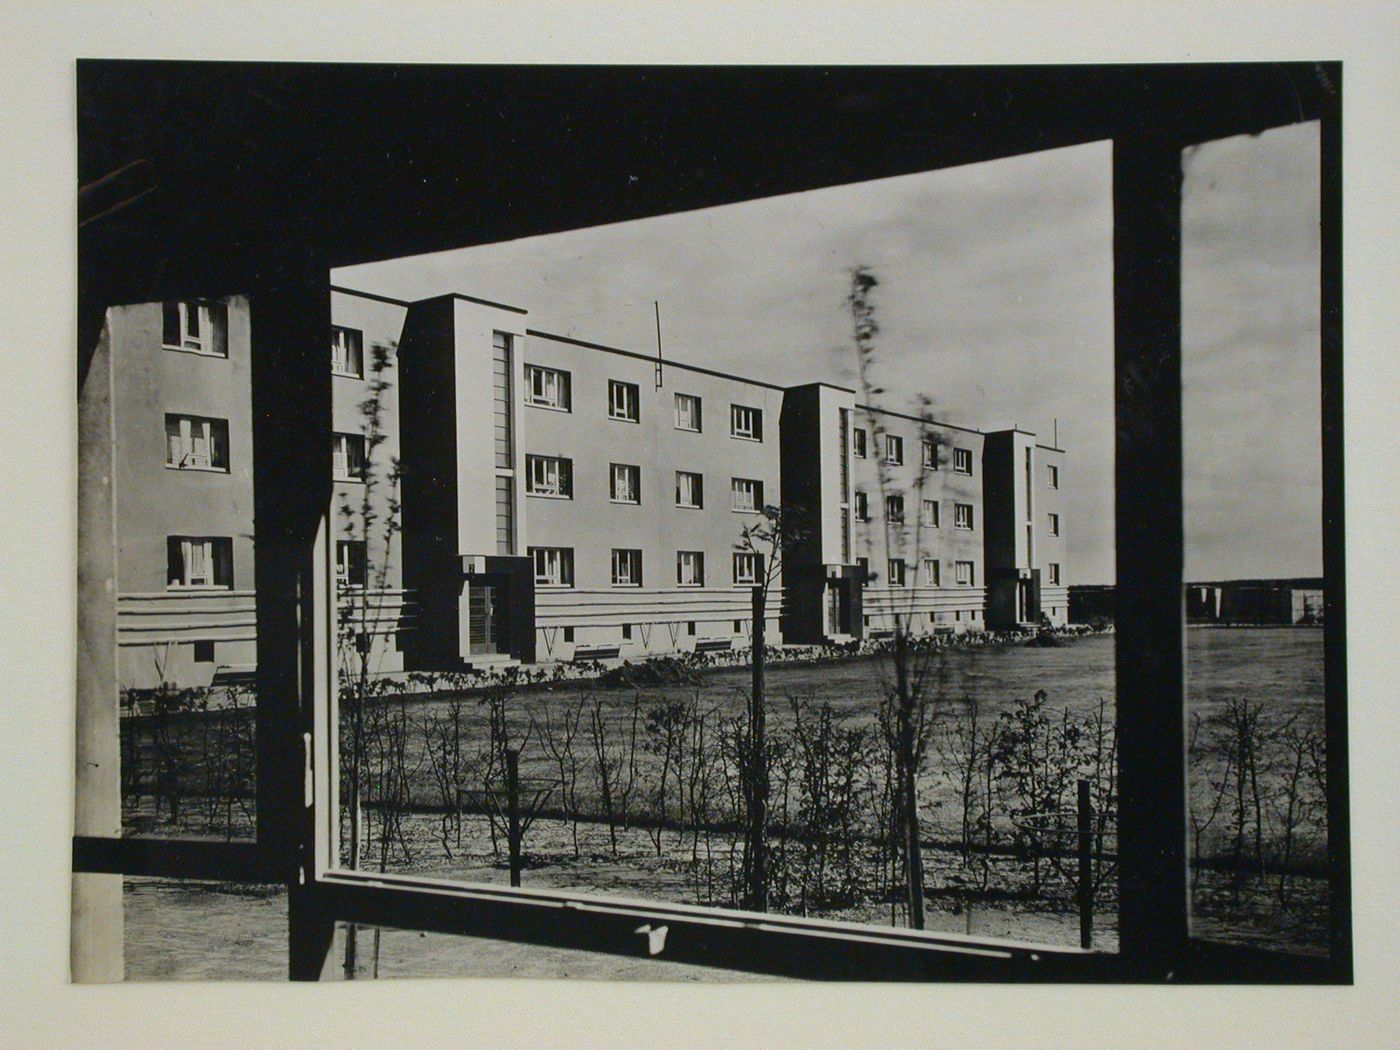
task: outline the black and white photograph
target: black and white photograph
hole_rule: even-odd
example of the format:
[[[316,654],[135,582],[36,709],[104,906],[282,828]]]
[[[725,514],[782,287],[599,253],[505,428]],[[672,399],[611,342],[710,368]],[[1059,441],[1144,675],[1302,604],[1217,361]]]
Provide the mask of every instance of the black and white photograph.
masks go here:
[[[66,723],[69,785],[66,956],[73,985],[191,987],[342,982],[406,988],[405,978],[532,980],[526,1004],[564,987],[726,988],[1024,986],[1293,986],[1307,995],[1360,983],[1358,940],[1357,710],[1384,702],[1356,677],[1348,568],[1354,499],[1346,439],[1354,389],[1341,308],[1368,277],[1342,262],[1351,66],[1337,51],[1298,52],[1160,61],[673,61],[272,59],[223,47],[205,56],[84,52],[65,66],[73,110],[70,343],[71,497],[70,609]]]

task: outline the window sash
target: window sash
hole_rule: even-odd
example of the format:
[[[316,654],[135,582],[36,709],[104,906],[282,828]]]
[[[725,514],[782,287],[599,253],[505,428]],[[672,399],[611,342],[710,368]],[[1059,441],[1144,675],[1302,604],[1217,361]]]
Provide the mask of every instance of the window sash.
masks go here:
[[[905,563],[900,559],[890,559],[887,563],[888,574],[887,572],[888,584],[891,587],[901,587],[905,586]]]
[[[1048,464],[1048,487],[1051,489],[1059,489],[1059,471],[1057,466],[1052,464]]]
[[[609,384],[609,414],[611,418],[635,422],[639,421],[639,391],[637,385],[610,379]]]
[[[680,551],[677,555],[677,586],[703,586],[704,580],[704,557],[703,552],[689,551]]]
[[[937,456],[937,445],[934,441],[925,440],[922,442],[921,463],[924,468],[934,470],[938,469]]]
[[[958,585],[968,586],[972,586],[975,580],[974,563],[970,561],[957,561],[955,564],[955,577]]]
[[[902,437],[886,434],[886,462],[896,465],[902,464],[903,460],[903,442]]]
[[[856,491],[853,495],[853,499],[854,517],[857,522],[867,522],[870,520],[868,504],[868,494],[862,491]]]
[[[925,586],[936,587],[941,586],[941,579],[940,566],[938,560],[934,559],[923,559],[923,577]]]
[[[954,527],[958,529],[969,530],[973,529],[973,508],[971,504],[955,503],[955,516]]]
[[[545,547],[532,547],[530,550],[534,565],[535,582],[537,586],[560,587],[569,587],[573,585],[573,551],[569,548]]]
[[[564,371],[531,364],[527,364],[525,368],[526,376],[527,403],[532,405],[566,410],[570,410],[570,384],[569,373]]]
[[[1049,563],[1048,567],[1049,585],[1060,585],[1060,565],[1057,563]]]
[[[939,504],[933,500],[922,500],[921,523],[925,526],[932,528],[939,528]]]
[[[1059,536],[1059,515],[1056,513],[1050,513],[1047,515],[1048,523],[1048,535],[1054,537]]]
[[[853,454],[856,458],[867,459],[867,434],[864,428],[853,428]]]
[[[216,588],[227,589],[232,587],[232,564],[231,537],[214,537],[169,536],[167,540],[167,587],[171,589],[205,589]]]
[[[640,503],[640,467],[635,465],[619,464],[610,464],[610,499],[616,502],[635,504]]]
[[[758,480],[741,478],[733,478],[731,484],[732,510],[742,512],[757,512],[761,510],[763,497],[762,492],[762,482]]]
[[[757,585],[760,581],[762,565],[762,556],[755,552],[740,552],[733,555],[733,582],[737,585]]]
[[[701,399],[697,396],[677,393],[675,397],[676,428],[683,430],[701,433],[702,427]]]
[[[332,372],[346,377],[363,378],[363,340],[361,331],[339,326],[333,326],[331,348]]]
[[[571,461],[565,458],[533,455],[528,455],[527,460],[527,494],[560,498],[572,498],[572,480]]]
[[[355,481],[364,480],[367,468],[365,449],[366,442],[363,435],[336,433],[333,439],[332,465],[334,479],[344,481]]]
[[[700,473],[679,471],[676,474],[676,506],[691,508],[701,508],[703,504],[703,477]]]
[[[891,522],[898,523],[904,523],[904,500],[902,496],[892,495],[886,497],[885,501],[886,519]]]
[[[958,448],[954,448],[954,472],[965,475],[970,475],[972,472],[972,455],[970,449]]]
[[[738,405],[731,405],[731,435],[735,437],[752,440],[762,440],[762,413],[760,409]]]
[[[612,549],[612,585],[617,586],[640,586],[642,582],[641,564],[642,560],[642,551],[637,549]]]

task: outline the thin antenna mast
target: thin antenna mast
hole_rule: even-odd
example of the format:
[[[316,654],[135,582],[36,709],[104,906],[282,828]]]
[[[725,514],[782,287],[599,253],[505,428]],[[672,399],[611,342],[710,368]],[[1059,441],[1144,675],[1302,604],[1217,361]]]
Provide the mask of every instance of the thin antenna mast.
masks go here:
[[[655,384],[657,389],[661,388],[663,384],[662,346],[661,325],[659,311],[659,301],[654,301],[657,344],[657,358],[655,374]]]

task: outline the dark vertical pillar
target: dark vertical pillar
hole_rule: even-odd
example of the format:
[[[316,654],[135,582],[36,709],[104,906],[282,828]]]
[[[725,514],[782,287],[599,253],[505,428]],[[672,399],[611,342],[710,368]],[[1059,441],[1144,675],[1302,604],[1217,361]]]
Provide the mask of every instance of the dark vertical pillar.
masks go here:
[[[1186,863],[1186,779],[1183,665],[1184,661],[1181,376],[1181,145],[1167,136],[1132,136],[1115,139],[1113,155],[1116,407],[1117,713],[1119,764],[1120,950],[1133,973],[1145,979],[1168,979],[1181,963],[1188,937],[1189,905]]]
[[[323,971],[333,932],[333,920],[316,906],[314,887],[318,813],[306,791],[315,782],[326,821],[335,814],[326,757],[315,767],[307,743],[320,733],[323,757],[330,754],[326,736],[334,733],[329,704],[335,624],[329,596],[331,394],[326,347],[330,329],[328,271],[314,260],[291,257],[272,261],[250,292],[253,406],[255,575],[257,599],[258,838],[286,870],[289,883],[289,975],[294,979],[317,979]],[[319,839],[324,851],[331,840],[326,832]]]
[[[1341,981],[1352,980],[1349,785],[1346,685],[1346,641],[1342,317],[1342,190],[1341,68],[1331,65],[1329,72],[1335,91],[1321,121],[1320,248],[1323,531],[1323,562],[1325,578],[1324,634],[1328,840],[1331,924],[1330,952],[1333,974]]]

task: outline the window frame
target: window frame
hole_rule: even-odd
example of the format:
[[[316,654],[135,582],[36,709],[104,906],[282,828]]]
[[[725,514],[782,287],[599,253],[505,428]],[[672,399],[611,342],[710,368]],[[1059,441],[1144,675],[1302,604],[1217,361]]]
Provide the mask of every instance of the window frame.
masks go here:
[[[887,587],[894,588],[904,588],[907,584],[907,566],[903,558],[889,558],[887,562]]]
[[[703,550],[678,550],[676,560],[676,584],[677,588],[696,589],[705,587],[705,559]],[[689,580],[685,579],[687,575],[686,569],[689,564]]]
[[[570,500],[574,499],[573,468],[573,460],[569,457],[544,455],[544,454],[527,453],[525,457],[525,495],[531,498]],[[536,488],[535,469],[538,465],[544,472],[543,482],[548,486],[548,475],[550,466],[554,467],[554,481],[552,487]]]
[[[309,588],[300,606],[286,600],[302,577],[257,598],[261,640],[267,624],[288,628],[286,641],[268,642],[273,661],[260,661],[260,677],[282,685],[276,696],[259,698],[259,726],[275,738],[258,746],[281,787],[269,795],[259,781],[259,818],[269,797],[288,812],[255,850],[232,844],[181,844],[178,852],[155,843],[74,836],[74,871],[253,879],[290,884],[290,968],[293,978],[316,978],[323,967],[334,921],[349,921],[642,955],[637,924],[668,923],[666,959],[818,977],[1178,981],[1351,982],[1350,925],[1334,934],[1331,959],[1319,962],[1256,949],[1230,948],[1184,935],[1185,900],[1176,891],[1186,872],[1173,870],[1175,845],[1155,862],[1144,851],[1169,844],[1140,834],[1184,831],[1173,818],[1183,784],[1154,729],[1165,727],[1169,745],[1180,737],[1182,672],[1171,656],[1182,637],[1178,518],[1181,504],[1179,302],[1160,293],[1164,282],[1180,281],[1179,260],[1169,250],[1180,228],[1169,205],[1179,185],[1180,147],[1192,138],[1152,128],[1147,110],[1141,131],[1114,140],[1115,224],[1141,236],[1130,257],[1115,258],[1118,514],[1116,519],[1120,601],[1127,610],[1117,636],[1119,694],[1141,684],[1144,703],[1121,713],[1123,789],[1139,806],[1125,806],[1120,863],[1127,876],[1120,913],[1120,952],[1092,957],[1047,946],[1007,946],[987,938],[949,940],[900,930],[850,929],[837,924],[652,904],[633,906],[561,894],[452,885],[334,870],[322,845],[332,798],[323,750],[312,764],[314,801],[303,814],[290,804],[303,789],[299,710],[287,700],[301,698],[319,724],[313,747],[324,748],[330,691],[317,675],[292,676],[296,668],[323,669],[333,685],[333,662],[313,654],[326,631],[326,590]],[[1323,326],[1324,573],[1327,579],[1326,670],[1328,747],[1344,771],[1346,754],[1340,324]],[[1323,121],[1323,314],[1340,304],[1340,104],[1327,104]],[[1333,908],[1350,908],[1345,786],[1333,776],[1328,798]],[[325,507],[312,530],[289,516],[289,553],[268,555],[326,582]],[[254,472],[290,491],[324,478],[324,428],[312,451]],[[301,377],[295,348],[267,372]],[[306,364],[324,372],[323,333]],[[1164,527],[1164,542],[1144,545],[1140,533]],[[276,407],[275,399],[256,393],[255,407]],[[320,618],[291,618],[306,606]],[[267,716],[286,715],[289,730]]]
[[[702,397],[698,395],[676,392],[674,396],[675,425],[673,429],[693,433],[703,433],[703,416]],[[690,404],[693,408],[694,426],[687,426],[682,423],[682,403]]]
[[[869,523],[871,519],[869,509],[868,493],[861,489],[854,489],[852,495],[852,512],[855,523]]]
[[[763,409],[731,402],[730,433],[731,438],[762,443],[763,439]],[[741,429],[740,420],[746,418],[748,423]]]
[[[954,519],[953,526],[955,530],[966,531],[975,531],[975,525],[974,504],[968,503],[954,502]]]
[[[629,505],[641,505],[641,494],[640,465],[624,463],[612,462],[609,466],[609,501],[614,504]],[[632,494],[631,498],[619,495],[618,483],[619,477],[629,478],[628,483],[632,489]]]
[[[1059,483],[1059,466],[1056,464],[1046,464],[1048,472],[1047,477],[1048,488],[1052,490],[1058,490],[1060,486]]]
[[[903,494],[896,493],[885,495],[885,520],[892,524],[905,524],[905,500]]]
[[[934,471],[939,470],[937,452],[939,445],[936,440],[925,437],[921,441],[921,468],[927,470]]]
[[[941,513],[940,504],[937,499],[922,499],[920,522],[922,527],[937,529],[941,528]]]
[[[764,484],[762,479],[749,478],[734,476],[731,480],[731,513],[761,514],[764,506]],[[745,501],[740,498],[745,492],[750,498],[751,505],[742,505]]]
[[[941,568],[939,559],[924,557],[921,562],[923,585],[926,587],[941,588]]]
[[[971,449],[954,445],[953,456],[953,473],[965,476],[973,476],[973,459]]]
[[[363,330],[339,325],[332,325],[331,356],[331,372],[333,376],[362,380],[365,378],[363,343]],[[337,352],[342,350],[348,356],[352,354],[354,359],[345,368],[338,365]],[[355,339],[342,345],[337,338],[342,335],[354,334]]]
[[[757,552],[747,551],[738,551],[733,553],[732,560],[732,581],[734,586],[755,586],[761,584],[763,573],[763,555]],[[741,574],[740,567],[742,561],[752,567],[750,572]]]
[[[167,559],[166,592],[228,592],[234,590],[235,582],[234,552],[231,536],[176,534],[166,534]],[[205,582],[191,582],[191,567],[194,544],[201,544],[202,559],[208,567]],[[177,542],[180,546],[181,582],[171,582],[173,546]],[[224,582],[218,582],[222,570],[225,576]]]
[[[976,581],[975,560],[969,560],[955,559],[955,583],[957,586],[976,587]]]
[[[608,418],[614,420],[640,424],[640,388],[638,384],[610,378],[608,382]]]
[[[1047,574],[1048,578],[1047,583],[1050,586],[1061,586],[1061,563],[1051,562],[1047,564]]]
[[[190,299],[162,302],[162,320],[161,349],[219,359],[228,359],[228,322],[227,303],[219,300]],[[168,342],[165,337],[166,313],[172,306],[176,309],[179,343]],[[192,307],[202,334],[191,336],[189,330],[189,319]],[[221,323],[223,328],[223,352],[218,351],[216,333]],[[193,340],[195,345],[187,345]]]
[[[611,548],[611,586],[618,588],[640,588],[643,584],[643,550],[638,548]],[[625,560],[631,570],[628,575],[635,578],[622,579],[619,570]]]
[[[565,590],[575,588],[575,548],[539,545],[532,545],[527,548],[527,552],[533,563],[532,568],[535,587],[539,589],[556,590]],[[543,556],[546,572],[540,573],[541,556]],[[549,572],[550,568],[555,570],[554,575]],[[555,564],[550,565],[551,558]]]
[[[704,476],[702,472],[695,471],[677,470],[675,486],[675,507],[682,509],[704,509]],[[681,502],[682,478],[688,479],[691,483],[692,493],[695,502]]]
[[[523,364],[523,401],[528,406],[566,413],[572,413],[572,374],[566,370],[528,362]],[[550,400],[546,394],[535,395],[535,382],[537,377],[543,380],[554,379],[556,391],[554,400]]]
[[[342,590],[356,589],[362,591],[368,584],[368,546],[365,540],[338,538],[335,542],[335,577],[338,587]],[[348,556],[358,550],[359,554],[358,560],[359,580],[354,579],[357,560]]]
[[[1047,535],[1050,537],[1060,537],[1060,515],[1056,512],[1047,512]]]
[[[853,458],[862,459],[868,458],[868,437],[866,428],[852,425],[852,452]]]
[[[166,440],[166,468],[171,470],[226,474],[231,473],[231,451],[229,447],[229,420],[220,418],[183,413],[165,412],[164,417]],[[203,465],[193,463],[187,464],[183,461],[193,455],[194,430],[196,424],[203,424],[207,463]],[[171,462],[171,424],[173,420],[178,426],[179,442],[190,450],[182,453],[180,462]],[[216,463],[213,453],[215,432],[221,433],[222,465]]]
[[[903,436],[885,433],[884,462],[889,465],[903,465],[903,457],[904,453]]]
[[[336,431],[332,435],[332,480],[339,483],[364,484],[369,470],[368,455],[368,441],[363,433]],[[352,449],[359,449],[360,464],[359,473],[351,473]],[[343,453],[341,448],[344,444]]]

